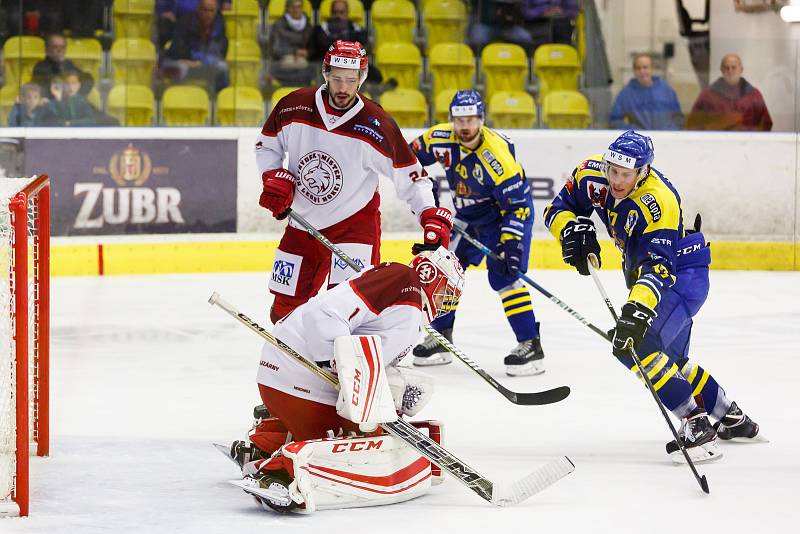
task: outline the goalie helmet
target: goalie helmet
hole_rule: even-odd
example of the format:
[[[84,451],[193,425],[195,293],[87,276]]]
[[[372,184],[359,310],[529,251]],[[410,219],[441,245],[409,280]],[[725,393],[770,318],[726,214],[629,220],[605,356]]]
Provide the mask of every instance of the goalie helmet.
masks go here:
[[[485,113],[485,106],[478,92],[474,90],[461,90],[456,92],[450,104],[450,115],[451,121],[454,117],[475,116],[479,116],[483,121]]]
[[[329,48],[325,55],[323,62],[323,76],[327,76],[332,67],[339,68],[359,70],[361,84],[366,79],[368,68],[368,59],[366,50],[360,42],[356,41],[353,42],[340,40],[336,40]]]
[[[425,250],[416,255],[410,265],[416,272],[422,287],[423,308],[427,316],[429,322],[455,309],[459,301],[463,289],[464,279],[464,271],[455,254],[440,246],[437,250]]]
[[[613,141],[609,146],[604,156],[606,176],[608,176],[608,165],[612,164],[631,169],[638,169],[637,175],[639,179],[645,178],[649,173],[649,168],[654,160],[654,146],[651,138],[638,133],[633,130],[628,130]]]

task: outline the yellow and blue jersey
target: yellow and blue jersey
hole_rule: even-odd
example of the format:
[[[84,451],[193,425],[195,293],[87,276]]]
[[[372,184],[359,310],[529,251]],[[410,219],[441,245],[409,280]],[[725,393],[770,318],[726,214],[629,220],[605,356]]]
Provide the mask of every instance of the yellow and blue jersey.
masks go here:
[[[602,154],[595,154],[585,159],[574,171],[555,199],[545,208],[545,225],[558,240],[566,223],[578,216],[590,216],[592,212],[596,212],[605,225],[609,234],[623,254],[623,268],[630,293],[629,300],[637,301],[654,310],[661,298],[663,292],[675,284],[677,273],[678,241],[685,236],[681,199],[677,191],[663,174],[651,167],[649,174],[628,197],[618,200],[611,195],[609,183],[603,171],[604,167]]]
[[[485,126],[481,128],[482,143],[472,151],[459,143],[451,123],[443,123],[434,126],[410,144],[422,166],[431,165],[438,161],[444,169],[452,194],[457,218],[477,227],[501,224],[501,233],[508,238],[519,238],[530,237],[533,213],[531,191],[522,168],[515,158],[514,145],[508,138]]]

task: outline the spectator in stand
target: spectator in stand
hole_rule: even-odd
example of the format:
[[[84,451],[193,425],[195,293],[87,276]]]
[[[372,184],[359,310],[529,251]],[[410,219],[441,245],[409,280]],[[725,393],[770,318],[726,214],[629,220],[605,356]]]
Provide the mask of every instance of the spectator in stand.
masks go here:
[[[98,126],[119,126],[119,121],[115,118],[105,113],[101,110],[97,108],[85,98],[81,93],[81,81],[79,75],[74,71],[68,71],[64,76],[64,94],[68,97],[84,101],[91,111],[92,120],[80,125],[88,125],[90,124]],[[87,118],[82,104],[77,101],[69,102],[69,107],[76,111],[70,111],[70,116],[80,116],[82,120]]]
[[[42,91],[40,86],[35,83],[26,83],[21,88],[19,102],[14,105],[11,110],[8,117],[8,127],[53,126],[58,125],[58,118],[47,103],[42,97]]]
[[[63,77],[58,76],[52,77],[50,91],[53,97],[50,101],[50,107],[58,119],[58,125],[65,126],[90,126],[95,125],[94,114],[93,110],[84,97],[78,93],[81,84],[78,73],[67,71]]]
[[[157,34],[158,43],[159,48],[163,48],[165,44],[173,38],[173,34],[176,21],[185,14],[193,13],[197,11],[199,0],[156,0]],[[222,11],[229,10],[232,5],[232,0],[224,0],[221,4]]]
[[[313,28],[303,10],[302,0],[286,0],[284,16],[278,19],[271,28],[269,38],[269,47],[273,61],[271,73],[281,84],[291,86],[299,86],[308,85],[312,76],[308,60],[311,52]]]
[[[5,22],[5,28],[0,31],[0,40],[12,35],[46,35],[52,33],[63,33],[65,29],[69,29],[72,36],[77,37],[87,37],[95,35],[96,30],[102,28],[103,20],[103,6],[104,0],[1,0],[0,5],[0,12],[2,16],[1,27]]]
[[[743,68],[741,57],[732,53],[723,57],[720,68],[722,76],[709,86],[702,90],[694,104],[686,124],[687,129],[709,130],[771,131],[773,123],[761,93],[742,76]]]
[[[683,123],[683,117],[675,91],[661,78],[653,75],[652,59],[648,54],[640,53],[634,56],[633,63],[634,78],[630,80],[617,96],[612,108],[609,121],[612,128],[644,130],[680,130]]]
[[[325,54],[333,43],[338,40],[353,42],[367,43],[367,35],[365,30],[360,26],[349,19],[349,8],[347,0],[333,0],[330,5],[330,17],[328,21],[322,22],[314,28],[313,39],[313,46],[312,55],[310,59],[315,60],[323,58]]]
[[[84,96],[88,94],[94,84],[94,80],[90,74],[83,72],[70,60],[66,59],[67,43],[65,37],[61,34],[55,33],[48,36],[46,42],[46,58],[35,64],[32,74],[33,81],[39,84],[42,89],[42,94],[47,98],[51,98],[55,96],[50,91],[52,78],[56,76],[63,77],[66,72],[77,72],[81,79],[81,92]]]
[[[492,42],[504,42],[517,44],[525,48],[528,55],[532,54],[534,47],[534,43],[529,32],[521,25],[522,19],[520,9],[522,0],[487,0],[481,5],[481,9],[474,9],[475,18],[468,31],[467,42],[478,55],[484,46]]]
[[[219,11],[217,0],[199,0],[196,11],[184,14],[176,21],[174,33],[170,46],[166,51],[166,56],[162,62],[162,72],[174,81],[179,83],[188,79],[197,80],[204,80],[213,92],[217,92],[228,85],[229,77],[228,65],[225,60],[228,45],[223,17]]]
[[[525,22],[525,26],[533,41],[533,50],[543,44],[554,43],[572,45],[576,19],[580,9],[580,0],[522,0],[521,13]]]

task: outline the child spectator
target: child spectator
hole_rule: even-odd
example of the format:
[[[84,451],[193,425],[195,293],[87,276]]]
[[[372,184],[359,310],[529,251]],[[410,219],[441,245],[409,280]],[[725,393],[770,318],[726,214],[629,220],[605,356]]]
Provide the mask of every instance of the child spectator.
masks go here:
[[[19,102],[14,105],[11,110],[8,117],[8,127],[53,126],[58,125],[58,118],[42,97],[42,92],[40,86],[35,83],[26,83],[21,88]]]
[[[81,85],[77,72],[72,71],[66,73],[63,78],[59,77],[54,77],[51,82],[50,92],[53,96],[50,102],[50,107],[58,118],[60,126],[91,126],[95,124],[94,111],[83,96],[78,93]]]

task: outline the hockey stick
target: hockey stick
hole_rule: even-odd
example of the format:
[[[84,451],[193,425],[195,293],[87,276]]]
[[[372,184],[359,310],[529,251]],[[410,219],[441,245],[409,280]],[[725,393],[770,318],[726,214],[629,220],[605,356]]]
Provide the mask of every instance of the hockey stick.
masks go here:
[[[710,493],[709,487],[705,475],[700,475],[688,454],[684,445],[667,413],[666,409],[658,396],[653,384],[646,372],[642,363],[637,353],[630,342],[626,346],[639,371],[640,375],[648,388],[660,410],[670,430],[694,476],[701,488],[706,494]],[[589,258],[588,266],[593,279],[603,299],[615,322],[618,320],[618,316],[597,273],[598,261],[597,257],[593,254],[589,254]]]
[[[571,393],[568,385],[538,392],[521,393],[512,391],[502,385],[431,326],[425,324],[424,329],[426,333],[432,336],[435,340],[469,367],[512,403],[520,405],[541,405],[554,403],[563,400]],[[287,214],[309,233],[357,273],[363,269],[358,265],[338,247],[329,240],[300,215],[289,209]]]
[[[392,422],[383,423],[379,425],[390,434],[400,439],[429,460],[446,471],[486,501],[496,506],[506,506],[518,504],[556,482],[574,470],[574,465],[569,458],[565,456],[552,460],[527,476],[511,484],[497,485],[479,473],[403,419],[399,418]],[[301,365],[338,390],[338,378],[297,352],[222,298],[215,291],[209,299],[209,303],[219,307]]]
[[[527,283],[546,297],[555,304],[571,315],[580,322],[605,339],[609,340],[607,333],[590,322],[564,302],[555,296],[524,273],[520,273],[519,278]],[[456,232],[458,233],[485,255],[497,261],[502,261],[502,258],[477,239],[467,233],[469,232],[458,226],[454,226]]]

